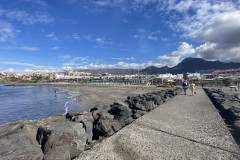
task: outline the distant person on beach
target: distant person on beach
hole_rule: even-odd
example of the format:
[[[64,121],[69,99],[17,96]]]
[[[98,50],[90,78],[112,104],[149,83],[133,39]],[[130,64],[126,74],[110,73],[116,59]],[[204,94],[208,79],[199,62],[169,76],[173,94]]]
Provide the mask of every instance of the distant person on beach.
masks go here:
[[[188,88],[188,84],[186,80],[185,79],[182,85],[182,86],[184,90],[185,96],[186,94],[186,92]]]
[[[193,97],[195,93],[196,95],[196,85],[192,82],[191,81],[190,88],[192,92]]]
[[[57,94],[57,90],[55,90],[55,94]]]

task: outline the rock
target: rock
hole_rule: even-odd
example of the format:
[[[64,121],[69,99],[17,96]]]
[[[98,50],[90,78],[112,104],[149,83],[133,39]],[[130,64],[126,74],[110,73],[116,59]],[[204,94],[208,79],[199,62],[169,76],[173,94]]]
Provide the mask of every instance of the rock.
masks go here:
[[[85,130],[85,134],[86,133],[88,137],[87,138],[87,143],[93,142],[92,141],[93,133],[93,123],[91,121],[83,120],[80,122],[82,123]]]
[[[93,133],[95,138],[98,138],[100,136],[110,136],[122,128],[121,124],[116,120],[113,119],[107,116],[101,116],[103,117],[99,117],[99,118],[94,126],[94,128]]]
[[[129,118],[125,120],[125,125],[127,125],[133,122],[135,120],[131,117],[129,117]]]
[[[160,92],[160,95],[158,95],[150,94],[146,95],[146,100],[149,101],[153,101],[155,105],[159,105],[163,103],[164,103],[165,100],[161,97],[163,97]]]
[[[82,123],[79,123],[67,121],[61,121],[57,122],[52,122],[40,127],[38,130],[37,139],[42,146],[43,151],[45,160],[64,159],[71,159],[77,156],[84,150],[88,136],[85,132],[85,130]]]
[[[8,123],[0,126],[0,159],[12,160],[13,159],[23,159],[40,160],[43,158],[43,154],[41,148],[36,139],[36,134],[38,126],[37,122],[35,121],[18,121],[16,122]]]
[[[83,121],[88,121],[93,122],[94,120],[93,115],[92,117],[92,113],[88,112],[82,115],[77,115],[72,117],[71,120],[72,121],[80,122]]]
[[[141,104],[144,106],[145,106],[146,110],[149,111],[150,111],[157,107],[157,105],[155,105],[153,101],[145,101]]]
[[[147,111],[146,107],[141,103],[136,103],[134,109],[143,110],[143,111]]]
[[[101,110],[94,110],[92,113],[92,117],[93,115],[94,120],[96,120],[100,117],[105,116],[105,117],[109,117],[109,119],[113,119],[114,116],[110,114],[105,110],[99,109]]]
[[[66,118],[72,119],[73,116],[84,115],[88,114],[90,112],[86,111],[81,111],[77,112],[71,112],[66,114]]]
[[[129,108],[127,104],[121,101],[116,101],[112,106],[111,104],[111,109],[109,111],[110,114],[114,115],[114,119],[118,120],[121,124],[123,126],[125,126],[128,120],[126,119],[128,119],[132,116],[132,112],[130,108]]]

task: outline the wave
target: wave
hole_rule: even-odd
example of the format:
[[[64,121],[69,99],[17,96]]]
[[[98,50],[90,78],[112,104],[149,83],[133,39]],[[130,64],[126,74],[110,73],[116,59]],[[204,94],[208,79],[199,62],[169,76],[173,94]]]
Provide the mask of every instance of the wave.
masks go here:
[[[62,115],[66,115],[68,112],[71,104],[72,104],[78,99],[74,98],[72,99],[71,100],[66,102],[65,105],[65,113]],[[71,96],[67,98],[73,98]]]

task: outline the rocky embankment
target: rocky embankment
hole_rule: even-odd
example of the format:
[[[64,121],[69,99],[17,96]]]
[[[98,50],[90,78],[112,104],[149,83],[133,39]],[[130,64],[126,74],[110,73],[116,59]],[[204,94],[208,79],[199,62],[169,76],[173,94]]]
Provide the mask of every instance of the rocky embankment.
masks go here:
[[[239,146],[240,144],[240,136],[239,138],[240,130],[240,99],[232,95],[229,95],[221,91],[214,89],[209,89],[205,88],[204,90],[215,106],[220,112],[221,116],[224,118],[226,123],[230,126],[231,130],[230,130],[233,135],[234,138],[238,144]]]
[[[58,159],[65,160],[73,159],[85,150],[90,148],[93,144],[98,143],[104,138],[111,136],[122,128],[160,105],[174,96],[180,93],[182,91],[181,87],[172,89],[164,90],[127,98],[126,102],[120,101],[116,101],[111,105],[103,109],[95,107],[88,111],[77,112],[69,113],[65,116],[54,116],[38,121],[19,121],[5,124],[0,127],[0,159],[33,160],[54,160]]]

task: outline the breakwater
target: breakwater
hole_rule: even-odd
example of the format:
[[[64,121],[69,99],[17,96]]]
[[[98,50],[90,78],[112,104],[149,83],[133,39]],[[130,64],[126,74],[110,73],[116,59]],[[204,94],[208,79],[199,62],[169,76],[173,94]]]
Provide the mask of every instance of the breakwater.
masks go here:
[[[110,136],[117,132],[122,128],[148,112],[152,110],[181,92],[182,88],[176,88],[172,89],[164,90],[132,97],[128,97],[126,101],[117,101],[104,109],[95,107],[88,111],[76,112],[69,113],[65,116],[53,116],[40,121],[19,121],[6,124],[0,126],[0,147],[0,159],[73,159],[86,149],[89,149],[94,143],[98,143],[102,139]]]
[[[204,89],[206,93],[211,100],[212,102],[219,111],[220,114],[230,129],[230,131],[235,140],[240,147],[240,144],[240,104],[240,100],[236,97],[232,95],[225,94],[224,92],[214,89],[208,89],[206,88]]]

